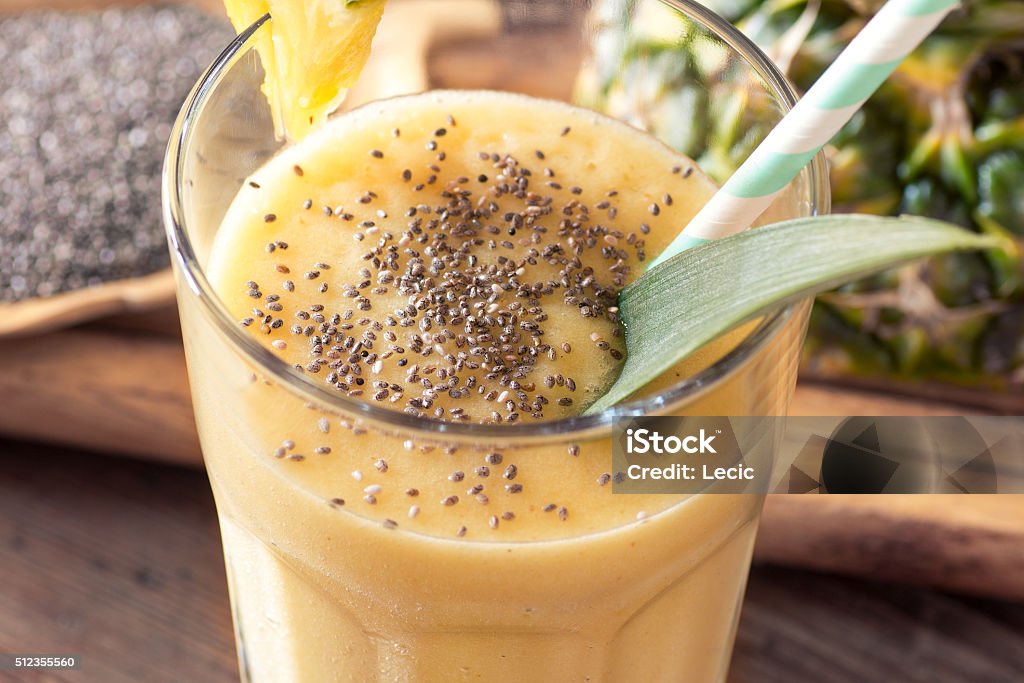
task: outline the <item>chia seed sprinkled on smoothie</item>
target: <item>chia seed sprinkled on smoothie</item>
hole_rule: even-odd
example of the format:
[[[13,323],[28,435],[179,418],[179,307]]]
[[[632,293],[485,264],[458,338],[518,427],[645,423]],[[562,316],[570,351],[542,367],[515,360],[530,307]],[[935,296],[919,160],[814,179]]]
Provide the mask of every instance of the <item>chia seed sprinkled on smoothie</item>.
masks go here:
[[[277,174],[264,175],[243,194],[260,235],[258,264],[243,260],[233,282],[253,308],[239,323],[268,349],[327,390],[416,417],[457,423],[516,424],[576,414],[598,395],[602,381],[590,368],[617,371],[625,351],[617,296],[646,258],[647,235],[677,221],[689,198],[677,189],[674,197],[651,183],[641,191],[601,168],[586,176],[563,156],[570,125],[556,125],[527,139],[477,137],[475,118],[462,115],[463,128],[442,112],[441,117],[410,118],[365,137],[351,136],[340,149],[364,174],[330,182],[330,166],[315,154],[289,155]],[[518,514],[565,533],[593,522],[584,514],[593,501],[580,502],[558,479],[584,471],[585,496],[605,497],[612,479],[602,448],[564,442],[550,449],[553,477],[527,450],[480,443],[450,459],[456,448],[410,436],[393,441],[384,433],[344,417],[333,435],[329,419],[318,413],[292,433],[304,452],[320,455],[288,468],[305,471],[311,486],[338,476],[329,491],[360,502],[355,511],[390,529],[423,530],[460,537],[485,528],[489,538],[533,532],[532,520],[510,525]],[[684,167],[655,164],[648,167],[677,183]],[[585,125],[575,126],[574,140],[592,135]],[[295,445],[280,452],[288,460]]]

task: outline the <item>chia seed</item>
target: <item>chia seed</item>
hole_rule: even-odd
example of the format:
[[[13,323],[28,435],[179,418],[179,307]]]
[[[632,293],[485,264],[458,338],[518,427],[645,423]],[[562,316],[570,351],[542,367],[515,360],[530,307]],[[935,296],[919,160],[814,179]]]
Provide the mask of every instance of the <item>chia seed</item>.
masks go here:
[[[234,33],[224,20],[182,5],[76,12],[31,11],[0,18],[0,57],[5,65],[0,76],[0,256],[0,301],[10,302],[51,295],[155,272],[169,266],[159,202],[162,161],[172,124],[187,93],[205,67]]]
[[[364,400],[393,404],[412,416],[454,421],[473,420],[496,424],[543,418],[546,406],[573,406],[590,387],[556,370],[563,354],[604,352],[621,361],[621,329],[595,328],[588,341],[559,338],[545,325],[556,306],[615,327],[621,321],[616,296],[631,275],[634,262],[642,260],[647,224],[617,229],[595,222],[597,209],[614,219],[617,207],[605,198],[592,204],[566,196],[584,191],[548,181],[511,154],[479,153],[484,165],[450,175],[434,162],[426,166],[426,185],[435,184],[408,206],[374,207],[384,203],[372,188],[360,187],[348,231],[357,235],[363,266],[355,273],[341,273],[333,297],[295,300],[273,284],[280,277],[295,277],[284,263],[273,277],[247,282],[244,291],[254,298],[250,332],[268,334],[282,318],[289,318],[288,349],[309,348],[299,369],[326,377],[327,383],[351,396],[365,394]],[[429,515],[472,515],[494,529],[515,515],[500,509],[522,498],[524,484],[533,481],[500,453],[482,450],[473,457],[481,464],[460,462],[435,475],[459,485],[459,495],[436,489],[433,474],[423,494],[432,505],[422,503],[419,489],[400,487],[394,493],[405,491],[408,518]],[[294,270],[315,283],[302,285],[323,292],[332,267],[326,262],[290,264]],[[411,183],[413,174],[393,147],[383,145],[369,155],[395,165],[384,170]],[[656,215],[674,204],[671,196],[662,193],[658,203],[625,194],[614,202]],[[364,504],[392,505],[381,497],[384,486],[365,481],[359,487]],[[570,509],[554,502],[543,507],[548,519],[568,520]],[[439,446],[407,440],[401,445],[408,452],[429,453]],[[285,244],[273,241],[267,248],[271,261],[286,260]],[[488,415],[474,415],[476,406],[456,405],[473,395],[486,403]],[[361,456],[381,474],[388,472],[388,463],[376,455]],[[394,307],[371,297],[393,292],[406,300]],[[436,143],[445,134],[438,128],[427,146],[441,162],[445,160]],[[622,480],[622,473],[597,475],[599,487]],[[342,206],[324,209],[324,222],[345,213]],[[572,459],[581,456],[580,444],[563,445]],[[313,419],[321,432],[328,433],[328,421]],[[543,176],[556,178],[557,159]],[[608,198],[620,196],[617,189],[599,191]],[[494,254],[484,264],[476,249]],[[543,151],[530,149],[537,159],[545,160]],[[364,474],[356,469],[351,476],[361,482]],[[405,476],[397,470],[383,481]],[[331,452],[322,445],[314,453]],[[424,139],[409,141],[418,148]],[[479,188],[471,179],[490,185]],[[441,447],[450,455],[455,447]]]

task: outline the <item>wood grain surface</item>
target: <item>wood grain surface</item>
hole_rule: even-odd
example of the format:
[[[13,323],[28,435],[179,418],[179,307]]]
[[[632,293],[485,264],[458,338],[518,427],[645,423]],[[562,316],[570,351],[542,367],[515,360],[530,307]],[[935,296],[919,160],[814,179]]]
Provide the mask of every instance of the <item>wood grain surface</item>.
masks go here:
[[[175,295],[173,274],[169,268],[147,276],[116,281],[42,298],[30,299],[13,303],[0,303],[0,337],[23,337],[70,327],[76,324],[106,317],[115,314],[130,314],[134,312],[147,312],[173,303]]]
[[[218,530],[208,483],[203,472],[30,444],[0,441],[0,622],[0,652],[72,653],[81,657],[84,666],[77,671],[25,674],[0,671],[3,683],[237,683],[238,678]],[[729,683],[1019,683],[1024,666],[1024,605],[949,596],[930,589],[904,587],[755,565],[747,591]]]
[[[0,681],[22,683],[69,681],[90,683],[238,681],[216,517],[208,485],[202,473],[24,444],[0,442],[0,603],[0,653],[65,653],[80,656],[84,667],[78,671],[26,674],[0,671]]]
[[[944,589],[1024,601],[1024,495],[777,495],[768,497],[754,555],[762,561],[850,575],[940,587]]]
[[[76,445],[104,452],[140,454],[156,459],[198,466],[201,460],[192,413],[180,337],[111,329],[71,329],[23,339],[0,339],[0,391],[4,404],[0,414],[0,433],[37,441]]]

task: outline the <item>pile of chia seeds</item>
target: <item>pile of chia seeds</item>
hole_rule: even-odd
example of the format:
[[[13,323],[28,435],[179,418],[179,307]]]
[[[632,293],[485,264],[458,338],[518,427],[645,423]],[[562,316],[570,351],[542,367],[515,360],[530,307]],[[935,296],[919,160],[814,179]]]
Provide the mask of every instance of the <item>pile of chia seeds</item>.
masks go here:
[[[0,303],[43,297],[111,281],[145,275],[167,267],[168,257],[161,223],[160,178],[163,155],[173,121],[193,83],[234,34],[226,20],[183,6],[158,6],[87,12],[36,11],[0,18],[0,200]]]

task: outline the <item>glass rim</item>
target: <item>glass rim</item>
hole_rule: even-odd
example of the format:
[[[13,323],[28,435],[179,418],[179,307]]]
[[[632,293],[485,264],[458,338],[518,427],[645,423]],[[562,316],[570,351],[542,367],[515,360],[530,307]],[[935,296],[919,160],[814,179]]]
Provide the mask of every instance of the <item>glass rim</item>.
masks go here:
[[[200,308],[232,346],[269,377],[322,408],[411,435],[443,440],[488,439],[523,443],[554,438],[586,439],[606,432],[617,418],[650,414],[660,409],[684,404],[723,379],[758,352],[783,327],[800,304],[792,304],[769,315],[733,349],[706,368],[653,395],[634,398],[594,414],[508,425],[450,422],[427,416],[416,416],[334,393],[284,362],[240,328],[210,284],[187,233],[183,207],[183,153],[191,139],[196,119],[200,116],[209,97],[232,66],[249,50],[252,37],[271,17],[267,13],[235,37],[204,72],[187,97],[172,128],[163,167],[162,188],[163,217],[172,256],[180,276],[199,300]],[[791,83],[759,47],[717,14],[692,0],[657,0],[688,16],[715,35],[742,58],[763,81],[787,113],[799,99]],[[824,155],[820,151],[805,168],[809,171],[809,198],[812,215],[830,212],[830,198]]]

